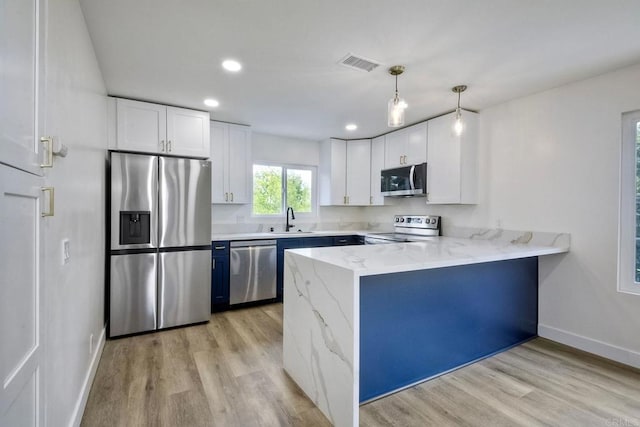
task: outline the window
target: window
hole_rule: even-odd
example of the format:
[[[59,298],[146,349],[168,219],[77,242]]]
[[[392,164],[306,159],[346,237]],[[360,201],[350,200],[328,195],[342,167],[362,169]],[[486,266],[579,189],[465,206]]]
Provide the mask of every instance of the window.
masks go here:
[[[284,216],[287,207],[292,207],[296,215],[301,214],[314,215],[316,210],[315,167],[303,166],[258,164],[253,164],[253,215],[260,216]]]
[[[618,282],[618,291],[640,294],[640,110],[623,115],[623,123],[620,177],[620,208]]]

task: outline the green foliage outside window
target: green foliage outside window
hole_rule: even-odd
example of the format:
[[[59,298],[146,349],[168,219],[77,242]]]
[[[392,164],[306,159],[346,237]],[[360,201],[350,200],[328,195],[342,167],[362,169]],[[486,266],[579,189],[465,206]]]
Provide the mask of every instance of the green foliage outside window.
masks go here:
[[[253,215],[284,215],[285,208],[291,206],[296,213],[312,213],[312,171],[307,169],[289,169],[285,167],[261,165],[255,164],[253,168]],[[286,181],[282,178],[286,176]]]

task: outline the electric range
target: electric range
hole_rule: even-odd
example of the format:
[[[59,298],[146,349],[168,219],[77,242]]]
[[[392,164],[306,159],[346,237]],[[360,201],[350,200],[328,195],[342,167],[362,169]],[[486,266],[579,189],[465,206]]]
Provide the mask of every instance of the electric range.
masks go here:
[[[406,242],[415,242],[433,239],[441,234],[441,216],[413,215],[396,215],[394,218],[394,232],[388,233],[371,233],[365,235],[365,244],[377,244]]]

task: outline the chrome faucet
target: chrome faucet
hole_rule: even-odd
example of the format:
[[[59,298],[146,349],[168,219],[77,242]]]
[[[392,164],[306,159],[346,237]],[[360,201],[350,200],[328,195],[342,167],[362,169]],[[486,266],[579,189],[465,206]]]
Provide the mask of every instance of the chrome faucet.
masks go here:
[[[289,230],[294,227],[294,224],[290,224],[289,219],[289,210],[291,213],[291,220],[295,220],[295,216],[294,211],[292,207],[288,207],[286,213],[286,226],[285,231],[287,232],[291,231]]]

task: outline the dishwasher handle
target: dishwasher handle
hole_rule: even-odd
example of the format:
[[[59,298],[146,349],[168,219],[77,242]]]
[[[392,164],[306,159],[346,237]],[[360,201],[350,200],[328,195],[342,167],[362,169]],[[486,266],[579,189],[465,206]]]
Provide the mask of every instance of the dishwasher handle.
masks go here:
[[[230,247],[233,248],[252,247],[259,246],[276,246],[277,242],[276,240],[251,240],[249,241],[230,241]]]

